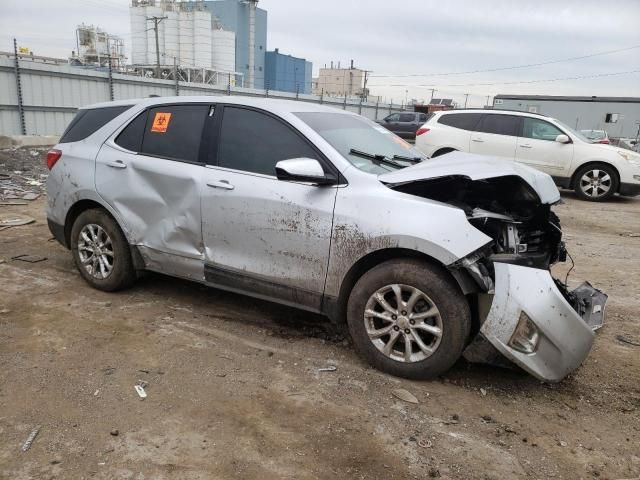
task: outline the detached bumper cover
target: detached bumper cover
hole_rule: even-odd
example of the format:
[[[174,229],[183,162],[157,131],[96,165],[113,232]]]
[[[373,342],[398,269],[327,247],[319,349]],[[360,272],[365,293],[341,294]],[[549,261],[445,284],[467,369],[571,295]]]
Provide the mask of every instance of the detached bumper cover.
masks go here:
[[[583,284],[578,290],[581,298],[589,298],[588,307],[581,309],[585,320],[575,310],[558,289],[549,271],[495,262],[495,294],[487,317],[480,330],[482,334],[502,355],[540,380],[551,382],[558,382],[580,366],[591,350],[594,338],[593,327],[586,322],[603,324],[604,316],[604,308],[607,296],[587,284]],[[523,310],[539,330],[540,337],[536,352],[529,354],[523,353],[508,345],[517,325]]]

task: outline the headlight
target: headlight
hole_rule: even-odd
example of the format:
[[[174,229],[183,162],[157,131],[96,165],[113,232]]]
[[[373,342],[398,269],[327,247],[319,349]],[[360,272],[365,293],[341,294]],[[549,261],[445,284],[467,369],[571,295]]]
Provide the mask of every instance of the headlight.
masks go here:
[[[525,354],[531,354],[535,352],[537,348],[540,339],[540,335],[538,329],[527,314],[522,310],[518,324],[509,342],[509,346]]]
[[[634,152],[623,150],[617,150],[617,153],[626,160],[635,166],[636,166],[640,167],[640,155],[635,154]]]

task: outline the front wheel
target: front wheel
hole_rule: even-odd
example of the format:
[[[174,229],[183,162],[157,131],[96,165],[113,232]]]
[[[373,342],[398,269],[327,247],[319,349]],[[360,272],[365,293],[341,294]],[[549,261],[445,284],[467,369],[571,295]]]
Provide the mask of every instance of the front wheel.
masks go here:
[[[467,301],[455,284],[444,272],[426,262],[413,259],[399,259],[385,262],[368,271],[358,280],[349,297],[347,308],[347,319],[349,330],[358,351],[372,366],[396,376],[414,379],[433,378],[447,371],[459,358],[466,344],[470,330],[470,310]]]
[[[91,209],[80,214],[73,224],[71,232],[71,248],[74,260],[81,275],[94,288],[105,291],[114,291],[123,289],[132,285],[136,277],[129,246],[127,240],[117,224],[103,209]]]
[[[615,194],[618,189],[618,177],[613,167],[606,164],[592,164],[579,169],[575,176],[574,187],[575,192],[581,199],[589,201],[603,201],[608,199]]]

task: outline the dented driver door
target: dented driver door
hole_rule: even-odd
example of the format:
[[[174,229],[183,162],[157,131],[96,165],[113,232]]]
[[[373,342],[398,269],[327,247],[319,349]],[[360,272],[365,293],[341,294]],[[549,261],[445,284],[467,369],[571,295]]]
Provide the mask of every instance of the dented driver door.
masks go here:
[[[206,256],[205,276],[208,283],[218,287],[313,310],[320,310],[326,276],[329,253],[333,214],[337,188],[333,186],[323,186],[277,180],[274,165],[281,160],[306,157],[324,162],[321,155],[309,141],[279,118],[266,112],[248,108],[226,106],[216,112],[216,149],[206,170],[202,188],[203,234]]]
[[[203,248],[201,230],[200,184],[204,168],[200,158],[200,147],[203,128],[211,109],[210,105],[186,104],[154,107],[140,114],[121,131],[117,133],[103,145],[96,160],[96,189],[101,196],[112,208],[118,216],[118,220],[130,242],[138,246],[148,269],[197,280],[203,280]]]

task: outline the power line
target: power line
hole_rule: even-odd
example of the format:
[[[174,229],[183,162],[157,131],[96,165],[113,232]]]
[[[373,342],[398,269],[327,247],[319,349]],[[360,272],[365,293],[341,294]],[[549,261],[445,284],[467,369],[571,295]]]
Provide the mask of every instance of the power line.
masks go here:
[[[628,71],[608,73],[589,75],[557,78],[506,82],[477,83],[465,84],[384,84],[380,84],[370,85],[373,87],[413,87],[428,88],[430,89],[436,87],[463,87],[486,86],[509,85],[543,83],[570,80],[578,80],[614,76],[620,75],[640,73],[640,70],[631,70],[633,71]]]
[[[501,71],[535,67],[553,64],[584,59],[607,55],[640,48],[640,45],[637,45],[624,48],[579,56],[536,63],[494,68],[490,69],[482,69],[459,72],[452,72],[425,74],[388,75],[372,75],[372,77],[381,78],[398,78],[421,77],[450,76]]]

